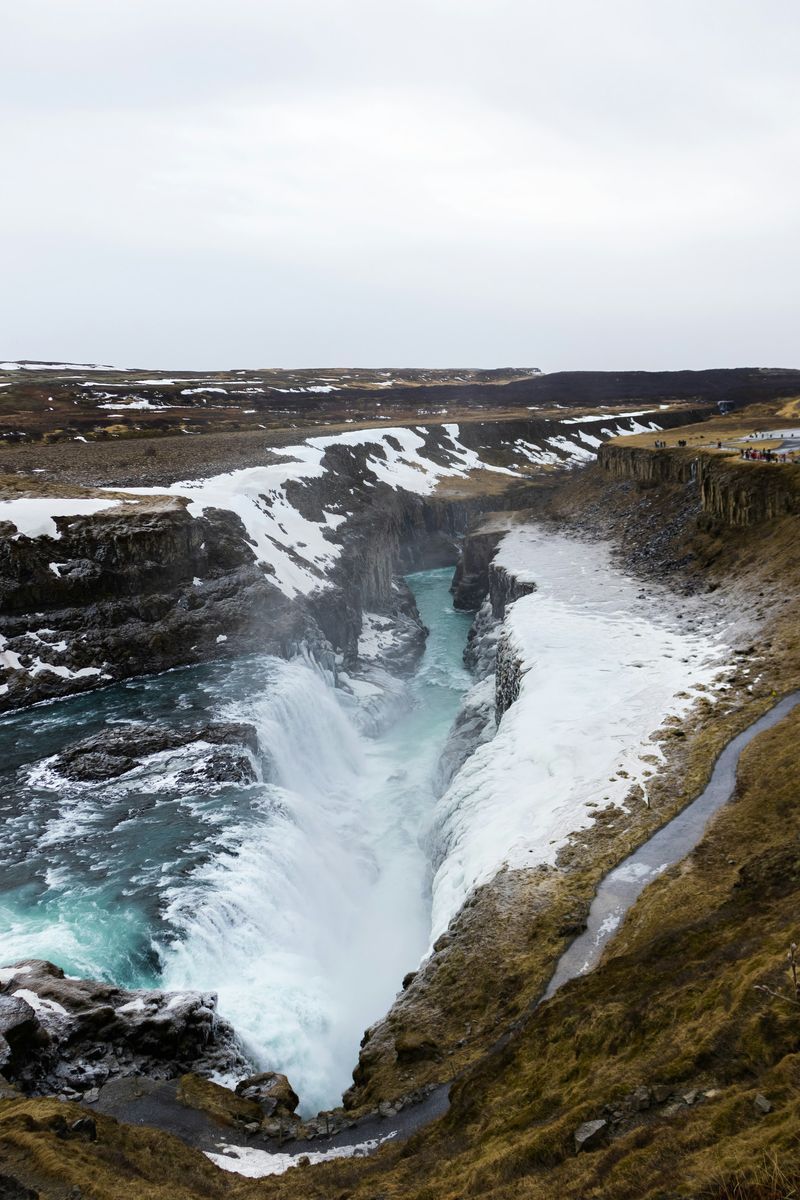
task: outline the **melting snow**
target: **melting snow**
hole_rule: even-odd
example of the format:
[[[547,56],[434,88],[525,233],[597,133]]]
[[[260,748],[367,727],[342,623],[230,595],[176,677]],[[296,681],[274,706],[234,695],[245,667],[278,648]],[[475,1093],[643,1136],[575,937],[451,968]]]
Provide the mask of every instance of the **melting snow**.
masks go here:
[[[219,1147],[220,1153],[205,1152],[208,1158],[222,1169],[251,1178],[258,1178],[283,1173],[288,1169],[296,1166],[301,1157],[306,1157],[311,1165],[339,1158],[360,1157],[371,1153],[381,1144],[396,1136],[394,1131],[384,1137],[369,1140],[353,1145],[335,1147],[326,1151],[312,1151],[301,1154],[272,1153],[249,1146],[233,1145],[221,1143]]]
[[[5,985],[9,983],[19,975],[28,973],[33,969],[31,965],[21,965],[19,966],[0,969],[0,984]]]
[[[616,420],[626,418],[632,418],[645,415],[659,411],[658,409],[650,409],[648,410],[641,410],[619,413],[602,413],[583,416],[560,419],[560,423],[565,425],[578,424],[583,424],[611,419]],[[668,407],[666,404],[659,407],[662,408]]]
[[[28,989],[18,989],[13,994],[14,997],[24,1000],[34,1011],[67,1016],[67,1010],[56,1001],[40,997],[38,994]]]
[[[47,536],[56,539],[61,537],[53,518],[57,516],[76,516],[92,514],[116,506],[120,501],[104,499],[81,499],[37,498],[21,497],[17,499],[0,502],[0,522],[8,521],[14,525],[18,531],[16,537],[22,536],[29,537]]]

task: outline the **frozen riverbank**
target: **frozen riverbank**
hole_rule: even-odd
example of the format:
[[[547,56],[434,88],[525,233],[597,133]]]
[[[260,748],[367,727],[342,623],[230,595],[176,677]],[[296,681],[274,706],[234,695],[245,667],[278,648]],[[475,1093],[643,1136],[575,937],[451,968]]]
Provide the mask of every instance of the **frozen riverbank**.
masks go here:
[[[682,717],[713,682],[725,657],[722,632],[706,633],[697,623],[677,617],[681,605],[665,592],[646,591],[614,566],[608,546],[573,539],[532,526],[521,526],[504,536],[494,562],[512,578],[536,589],[510,605],[501,631],[506,657],[516,663],[518,698],[500,718],[496,733],[468,759],[436,806],[435,832],[440,864],[433,885],[432,939],[442,933],[474,887],[487,881],[504,864],[515,869],[553,863],[571,833],[589,823],[596,806],[624,805],[635,788],[646,804],[647,783],[664,755],[651,737],[668,717]],[[496,627],[485,636],[497,637]]]

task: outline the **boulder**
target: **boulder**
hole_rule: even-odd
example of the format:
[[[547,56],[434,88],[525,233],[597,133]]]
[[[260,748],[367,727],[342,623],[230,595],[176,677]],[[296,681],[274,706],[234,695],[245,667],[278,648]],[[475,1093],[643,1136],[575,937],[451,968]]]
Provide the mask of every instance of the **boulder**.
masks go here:
[[[265,1072],[247,1077],[237,1083],[235,1091],[237,1096],[260,1105],[262,1111],[268,1116],[293,1114],[299,1103],[299,1098],[292,1088],[286,1075],[275,1072]]]
[[[35,1053],[48,1042],[47,1032],[42,1028],[34,1008],[26,999],[16,995],[0,994],[0,1067],[9,1077],[13,1077],[15,1065],[31,1053]]]
[[[412,1063],[436,1058],[438,1053],[438,1045],[434,1040],[417,1031],[407,1031],[398,1034],[395,1038],[395,1048],[398,1063]]]
[[[574,1137],[576,1153],[595,1149],[603,1142],[609,1123],[603,1119],[595,1119],[581,1124],[574,1132]]]
[[[70,746],[57,757],[53,766],[65,778],[79,782],[98,782],[117,777],[131,770],[149,755],[176,749],[198,742],[207,742],[220,747],[244,747],[254,754],[258,754],[258,739],[254,726],[241,722],[212,722],[176,728],[132,723],[105,729]],[[245,755],[239,754],[237,770],[255,778],[252,765]],[[232,769],[223,750],[215,769],[227,771],[226,781]]]

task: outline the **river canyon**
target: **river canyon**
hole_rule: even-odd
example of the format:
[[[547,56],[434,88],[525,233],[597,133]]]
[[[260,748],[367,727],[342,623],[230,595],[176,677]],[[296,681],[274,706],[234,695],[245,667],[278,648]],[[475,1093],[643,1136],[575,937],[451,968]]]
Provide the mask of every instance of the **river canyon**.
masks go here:
[[[364,1157],[442,1121],[468,1120],[469,1081],[501,1066],[555,993],[571,995],[590,943],[597,976],[629,944],[641,905],[704,836],[705,817],[674,857],[658,861],[658,834],[691,808],[719,752],[787,692],[795,679],[789,593],[757,565],[750,576],[731,569],[739,544],[726,530],[793,520],[794,476],[733,475],[703,423],[715,421],[707,401],[627,396],[615,403],[468,409],[404,423],[285,431],[233,443],[202,433],[192,449],[196,475],[176,477],[157,438],[158,456],[125,462],[26,446],[0,500],[3,608],[0,612],[0,818],[0,1007],[4,1076],[18,1095],[176,1134],[229,1177],[292,1179],[298,1163]],[[636,876],[640,861],[648,867],[621,908],[589,909],[620,863]],[[534,391],[536,380],[490,385]],[[661,451],[661,436],[677,439],[674,454]],[[654,845],[651,860],[628,855]]]

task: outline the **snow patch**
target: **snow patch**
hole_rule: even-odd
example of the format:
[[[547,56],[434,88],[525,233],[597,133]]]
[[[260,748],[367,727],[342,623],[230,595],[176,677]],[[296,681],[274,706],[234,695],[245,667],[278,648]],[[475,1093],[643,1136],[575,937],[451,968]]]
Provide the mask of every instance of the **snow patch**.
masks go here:
[[[326,1151],[311,1151],[300,1154],[272,1153],[254,1147],[219,1143],[219,1153],[206,1151],[206,1156],[220,1168],[251,1178],[259,1178],[282,1173],[298,1164],[300,1158],[307,1158],[311,1165],[340,1158],[363,1157],[375,1151],[380,1145],[396,1136],[396,1130],[384,1137],[372,1139],[353,1145],[335,1147]]]
[[[36,1013],[54,1014],[68,1016],[67,1010],[62,1005],[55,1001],[41,997],[36,993],[27,989],[18,989],[13,994],[14,997],[24,1000]]]
[[[120,501],[107,499],[72,499],[20,497],[16,499],[0,502],[0,522],[7,521],[14,525],[17,530],[16,538],[23,536],[31,538],[46,536],[56,539],[62,537],[53,519],[58,516],[82,516],[89,515],[117,506]]]

